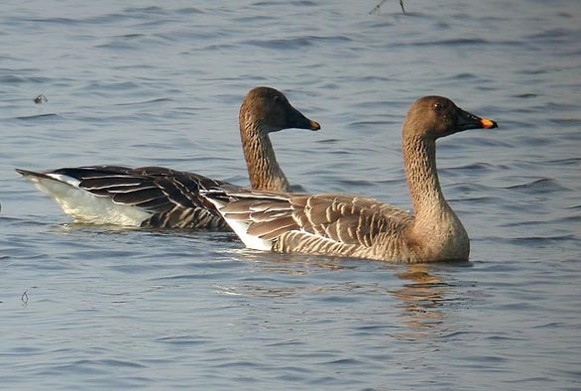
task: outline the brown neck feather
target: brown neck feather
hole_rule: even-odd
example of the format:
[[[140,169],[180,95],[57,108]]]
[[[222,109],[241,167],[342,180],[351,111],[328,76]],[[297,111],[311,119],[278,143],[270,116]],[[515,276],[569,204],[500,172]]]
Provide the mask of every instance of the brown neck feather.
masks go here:
[[[407,138],[404,137],[403,148],[406,175],[415,214],[415,220],[410,234],[421,246],[422,257],[428,260],[432,258],[447,259],[468,259],[470,248],[469,238],[462,224],[445,199],[440,186],[436,165],[436,148],[434,139],[427,139],[414,135]]]
[[[262,124],[245,115],[241,115],[240,129],[244,155],[246,159],[251,188],[259,190],[290,191],[290,185],[287,179],[277,161],[270,139],[266,130],[262,129]]]
[[[436,167],[436,151],[435,140],[431,139],[426,139],[416,135],[408,137],[405,137],[403,141],[403,152],[406,175],[415,214],[417,219],[421,220],[424,216],[431,218],[436,209],[449,208],[441,190]]]

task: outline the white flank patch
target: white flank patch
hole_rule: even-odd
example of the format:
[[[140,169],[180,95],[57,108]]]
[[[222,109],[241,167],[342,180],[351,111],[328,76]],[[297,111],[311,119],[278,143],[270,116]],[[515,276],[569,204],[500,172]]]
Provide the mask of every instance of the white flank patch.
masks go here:
[[[272,251],[272,240],[263,240],[256,236],[247,234],[249,222],[231,219],[224,215],[222,208],[228,203],[221,200],[216,200],[208,197],[204,197],[213,204],[231,228],[243,242],[247,248],[264,251]],[[204,192],[201,192],[202,196],[205,196]]]
[[[244,243],[246,247],[254,250],[271,251],[272,249],[272,240],[263,240],[256,236],[247,234],[247,230],[249,225],[247,222],[233,220],[223,216],[229,225]]]
[[[130,226],[140,226],[141,223],[152,215],[143,209],[132,206],[118,204],[114,203],[110,197],[99,197],[78,187],[79,182],[77,179],[66,176],[53,174],[47,174],[55,180],[31,176],[25,177],[34,183],[38,189],[47,194],[56,202],[59,204],[65,213],[70,215],[80,222],[96,224],[108,224]]]

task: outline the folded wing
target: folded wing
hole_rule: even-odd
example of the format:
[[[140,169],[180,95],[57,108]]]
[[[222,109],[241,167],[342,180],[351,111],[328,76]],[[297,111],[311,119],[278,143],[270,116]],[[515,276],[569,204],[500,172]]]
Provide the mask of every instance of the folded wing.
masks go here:
[[[245,240],[247,247],[287,252],[330,253],[360,251],[364,248],[372,248],[379,237],[383,235],[393,235],[400,231],[414,219],[409,214],[392,206],[370,198],[331,194],[322,194],[310,195],[252,191],[232,192],[218,192],[208,193],[208,197],[214,201],[225,218],[232,226],[239,225],[237,232],[243,231],[250,240]],[[258,242],[262,244],[257,247],[251,244]]]

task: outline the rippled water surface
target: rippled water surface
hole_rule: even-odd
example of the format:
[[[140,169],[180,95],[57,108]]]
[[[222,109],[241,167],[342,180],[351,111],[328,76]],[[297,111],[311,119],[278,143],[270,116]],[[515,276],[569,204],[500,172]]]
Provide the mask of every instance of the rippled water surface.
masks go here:
[[[405,16],[395,0],[384,3],[378,13],[368,14],[379,1],[245,1],[227,5],[212,1],[121,2],[25,1],[4,1],[0,18],[0,128],[2,143],[0,166],[0,390],[40,389],[435,390],[573,390],[581,388],[581,263],[581,119],[579,103],[581,52],[580,7],[578,1],[407,1]],[[245,250],[232,234],[128,230],[72,224],[56,205],[13,171],[15,167],[37,170],[90,164],[159,165],[193,171],[242,184],[248,183],[237,131],[238,107],[246,91],[257,84],[282,89],[297,108],[323,125],[321,132],[287,131],[272,135],[279,159],[291,181],[310,191],[335,191],[367,194],[410,209],[400,154],[400,126],[408,106],[419,96],[433,94],[449,96],[465,109],[499,121],[499,130],[466,132],[439,141],[438,161],[444,192],[471,235],[471,261],[463,265],[394,265],[360,260],[266,254]],[[47,99],[36,105],[33,99],[42,94]]]

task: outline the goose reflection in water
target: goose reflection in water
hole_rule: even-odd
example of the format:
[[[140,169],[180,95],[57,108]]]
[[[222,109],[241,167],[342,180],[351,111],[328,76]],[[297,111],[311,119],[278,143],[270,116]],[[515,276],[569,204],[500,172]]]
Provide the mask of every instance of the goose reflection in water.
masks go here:
[[[384,328],[389,336],[403,340],[421,339],[441,333],[446,333],[449,328],[446,321],[450,306],[461,300],[455,293],[454,284],[435,270],[435,265],[422,264],[402,265],[382,265],[380,269],[373,268],[373,274],[386,275],[386,279],[369,278],[365,273],[358,275],[362,267],[371,267],[369,263],[346,262],[344,258],[327,257],[313,257],[297,255],[273,256],[267,253],[244,250],[233,250],[246,262],[252,262],[259,271],[258,275],[270,274],[272,278],[256,280],[249,276],[233,286],[220,286],[219,290],[224,294],[246,297],[278,299],[292,299],[324,301],[328,307],[315,313],[310,310],[315,307],[303,302],[304,310],[300,315],[305,318],[318,318],[328,316],[337,321],[341,320],[341,313],[348,308],[359,307],[357,311],[361,316],[356,327],[361,332],[367,328]],[[361,302],[358,293],[377,296],[377,300]],[[350,273],[350,279],[340,274],[336,279],[326,271]],[[309,281],[305,282],[303,278],[308,276]],[[386,296],[397,299],[389,300]],[[285,314],[290,318],[293,314]]]
[[[431,272],[432,265],[420,264],[406,266],[406,270],[396,275],[405,282],[402,287],[391,292],[393,296],[401,300],[401,307],[404,311],[398,316],[405,326],[406,331],[393,336],[401,339],[415,339],[425,337],[431,334],[434,329],[444,325],[447,315],[445,304],[455,301],[452,290],[453,286],[446,282],[445,278]]]

